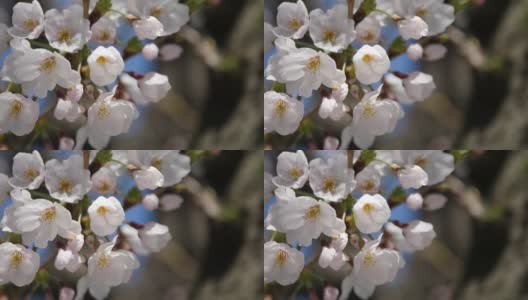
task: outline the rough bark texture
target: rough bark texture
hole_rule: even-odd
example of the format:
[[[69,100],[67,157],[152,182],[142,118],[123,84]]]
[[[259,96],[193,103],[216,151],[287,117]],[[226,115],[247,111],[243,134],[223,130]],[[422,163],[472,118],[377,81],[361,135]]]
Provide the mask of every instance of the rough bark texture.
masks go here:
[[[496,32],[491,42],[490,54],[503,58],[506,65],[501,78],[483,74],[476,76],[474,96],[479,96],[468,109],[468,115],[478,115],[485,110],[482,106],[483,102],[492,103],[493,107],[487,109],[495,113],[483,127],[477,128],[468,124],[473,118],[466,120],[468,130],[463,134],[463,138],[459,146],[465,149],[520,149],[526,147],[528,143],[528,120],[526,116],[528,111],[528,87],[526,83],[528,76],[528,38],[526,40],[528,8],[528,1],[524,0],[511,2],[501,19]],[[496,97],[491,93],[479,93],[479,91],[500,90],[501,80],[505,85],[505,91]],[[496,22],[493,18],[498,16],[494,15],[487,18],[482,16],[482,22]]]
[[[458,298],[465,300],[489,300],[526,299],[528,292],[527,286],[528,282],[528,198],[526,183],[528,179],[528,173],[526,167],[528,163],[528,151],[513,152],[504,164],[492,188],[490,205],[502,208],[504,213],[501,223],[493,225],[498,227],[504,230],[490,230],[490,226],[480,226],[480,232],[477,228],[475,234],[491,237],[484,240],[487,242],[476,242],[473,248],[473,253],[468,254],[471,261],[473,255],[480,257],[467,265],[467,281],[461,285],[459,290],[460,294]],[[479,252],[484,252],[489,249],[498,246],[503,247],[496,257],[492,256],[479,255]],[[492,265],[488,271],[477,272],[473,269],[469,269],[471,265],[477,266],[481,264]]]

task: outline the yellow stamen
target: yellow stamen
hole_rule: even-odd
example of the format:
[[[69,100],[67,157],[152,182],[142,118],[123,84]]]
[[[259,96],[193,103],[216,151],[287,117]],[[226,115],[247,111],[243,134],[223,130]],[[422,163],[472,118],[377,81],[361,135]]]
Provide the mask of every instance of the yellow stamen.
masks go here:
[[[50,223],[55,219],[56,215],[56,211],[55,207],[49,207],[51,208],[47,208],[41,215],[41,217],[42,221],[49,224]]]
[[[158,169],[160,169],[162,164],[162,161],[160,159],[156,159],[152,161],[151,165]]]
[[[12,252],[10,258],[10,264],[12,268],[18,268],[22,263],[23,259],[23,255],[21,251],[17,250],[16,250]]]
[[[376,259],[375,255],[371,252],[370,251],[364,256],[363,260],[363,264],[368,267],[372,266],[376,263]]]
[[[373,59],[373,57],[369,54],[365,54],[362,58],[363,62],[368,63],[370,63]]]
[[[375,186],[375,184],[371,181],[369,180],[363,183],[363,189],[368,191],[369,190],[373,189]]]
[[[27,18],[24,22],[23,24],[24,28],[30,31],[31,31],[40,24],[39,23],[37,20],[36,20],[32,18]]]
[[[288,25],[291,29],[296,30],[297,30],[304,25],[303,21],[296,18],[292,18],[288,23]]]
[[[335,41],[336,37],[336,33],[334,31],[330,31],[328,30],[323,33],[323,40],[327,42],[331,42]]]
[[[362,114],[363,118],[369,118],[375,115],[376,113],[376,111],[374,105],[370,103],[368,103],[363,107]]]
[[[284,100],[283,99],[279,99],[275,104],[275,113],[278,117],[282,117],[283,115],[286,111],[288,107],[288,103]]]
[[[39,174],[36,170],[29,168],[31,169],[27,169],[24,173],[24,177],[29,180],[32,180],[38,176]]]
[[[316,205],[312,206],[305,212],[304,219],[307,221],[314,222],[319,218],[320,214],[320,207],[319,205]]]
[[[105,31],[103,31],[98,34],[98,39],[101,41],[107,41],[109,40],[111,36],[109,32]]]
[[[60,30],[58,34],[58,40],[62,42],[67,42],[71,40],[71,32],[67,30]]]
[[[111,186],[108,182],[104,181],[98,186],[100,187],[98,187],[101,192],[105,193],[109,192],[109,191],[111,187]]]
[[[320,63],[320,58],[319,56],[315,56],[315,57],[310,58],[307,63],[306,66],[310,71],[316,71],[319,69]]]
[[[161,16],[161,12],[162,12],[160,8],[158,7],[153,7],[151,10],[151,16],[155,17],[159,17]]]
[[[415,11],[417,12],[415,12],[417,16],[421,17],[425,17],[428,13],[428,12],[424,7],[420,7]]]
[[[102,254],[97,261],[96,265],[100,268],[105,268],[109,266],[110,266],[111,263],[110,260],[106,254]]]
[[[98,214],[102,216],[107,215],[105,214],[109,212],[107,211],[109,211],[107,207],[103,206],[99,206],[96,211],[97,213]]]
[[[336,185],[335,179],[331,177],[327,177],[323,179],[323,190],[327,192],[331,192],[335,191]]]
[[[425,166],[426,162],[427,164],[427,160],[425,157],[421,156],[420,156],[415,159],[415,164],[421,167]]]
[[[50,72],[55,68],[56,62],[56,58],[53,56],[47,58],[41,63],[40,68],[39,70],[45,72]]]
[[[63,193],[70,193],[72,188],[72,182],[66,179],[61,179],[59,182],[59,191]]]
[[[371,203],[367,203],[363,205],[362,209],[365,213],[369,214],[374,208],[373,205],[369,204]]]
[[[302,172],[298,169],[295,167],[294,167],[289,170],[289,175],[294,178],[299,178],[302,174]]]
[[[277,265],[281,266],[285,264],[287,260],[288,256],[288,253],[285,251],[281,249],[276,252],[275,260]]]
[[[105,64],[107,60],[106,57],[102,56],[99,56],[96,60],[97,63],[100,64]]]
[[[109,116],[110,116],[111,112],[107,104],[104,103],[100,105],[97,110],[97,116],[100,118],[105,118]]]
[[[364,34],[363,33],[362,39],[365,41],[369,42],[373,40],[375,36],[372,32],[368,31]]]
[[[11,117],[15,117],[19,115],[22,112],[23,108],[23,104],[19,101],[16,100],[11,103],[11,105],[9,115]]]

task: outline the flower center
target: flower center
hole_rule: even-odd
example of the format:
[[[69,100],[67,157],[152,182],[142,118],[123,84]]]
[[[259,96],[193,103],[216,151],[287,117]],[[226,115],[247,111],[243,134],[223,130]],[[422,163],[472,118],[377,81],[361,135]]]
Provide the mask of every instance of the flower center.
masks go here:
[[[29,180],[32,180],[37,177],[39,173],[35,170],[31,168],[29,169],[27,169],[24,173],[24,177]]]
[[[366,63],[369,63],[374,59],[372,55],[368,54],[366,54],[362,57],[362,61]]]
[[[318,70],[320,66],[320,58],[319,56],[315,56],[315,57],[310,58],[307,63],[306,66],[309,70],[314,72]]]
[[[10,264],[12,268],[18,268],[22,263],[23,259],[23,255],[21,251],[17,250],[16,250],[12,252],[10,258]]]
[[[374,105],[370,103],[366,103],[362,111],[362,114],[363,118],[369,118],[375,115],[376,111]]]
[[[56,217],[56,211],[55,207],[51,207],[44,210],[44,211],[41,215],[41,220],[46,223],[48,224],[52,222]]]
[[[279,99],[275,104],[275,113],[278,117],[282,117],[286,111],[288,107],[288,105],[286,101],[282,99]]]
[[[302,174],[302,173],[298,168],[294,167],[289,170],[289,175],[294,178],[296,179],[300,177]]]
[[[368,180],[366,181],[365,181],[363,185],[363,189],[368,190],[370,190],[374,188],[375,186],[374,182],[370,181],[372,180]]]
[[[335,41],[336,37],[336,33],[335,32],[330,30],[326,30],[323,34],[323,40],[327,42],[331,42]]]
[[[110,35],[111,36],[109,32],[105,31],[101,31],[98,35],[98,39],[101,41],[107,41],[110,39]]]
[[[71,40],[71,32],[68,30],[60,30],[58,34],[58,40],[62,42],[67,42]]]
[[[59,182],[59,191],[63,193],[70,193],[71,191],[72,185],[71,181],[70,181],[66,179],[61,179]]]
[[[156,17],[160,17],[162,12],[161,9],[162,8],[157,7],[153,7],[151,10],[151,16]]]
[[[327,177],[323,179],[323,190],[327,192],[331,192],[335,191],[336,185],[335,179],[332,177]]]
[[[313,206],[312,206],[306,210],[304,217],[305,220],[312,222],[314,222],[319,218],[320,214],[320,207],[319,205],[315,205]]]
[[[156,168],[159,169],[161,168],[162,162],[160,159],[154,159],[151,164]]]
[[[108,192],[109,191],[111,186],[107,181],[103,181],[99,186],[99,190],[104,193]]]
[[[369,42],[373,40],[375,36],[371,31],[369,31],[365,32],[362,36],[362,39],[365,41]]]
[[[39,25],[39,23],[36,19],[32,18],[27,18],[24,22],[23,24],[24,28],[28,30],[28,31],[32,31],[33,29]]]
[[[304,25],[303,21],[296,18],[292,18],[288,23],[288,25],[291,29],[296,30],[297,30]]]
[[[108,213],[109,209],[105,206],[99,206],[97,209],[97,214],[98,214],[102,216],[106,215]]]
[[[22,111],[23,110],[23,106],[21,102],[16,100],[14,101],[13,101],[10,107],[9,116],[11,117],[15,117],[19,115]]]
[[[96,60],[97,63],[100,64],[105,64],[107,60],[105,56],[99,56]]]
[[[40,68],[39,70],[45,72],[49,73],[50,72],[55,68],[56,64],[56,58],[53,56],[47,58],[41,63]]]
[[[285,264],[287,260],[288,256],[288,253],[285,251],[281,249],[276,252],[275,260],[277,265],[281,266]]]
[[[100,105],[97,110],[97,116],[100,118],[104,118],[110,116],[111,112],[108,106],[108,105],[103,103],[103,104]]]
[[[370,213],[374,208],[372,204],[368,203],[367,203],[363,205],[362,209],[365,213],[370,214]]]
[[[421,156],[420,156],[415,159],[415,164],[421,167],[425,166],[427,162],[427,159],[425,157]]]
[[[416,13],[417,16],[421,17],[425,17],[428,13],[428,12],[424,7],[421,7],[417,8],[415,13]]]
[[[111,263],[110,260],[106,254],[102,254],[97,261],[96,265],[100,268],[105,268],[109,266],[110,266]]]
[[[374,254],[370,251],[366,253],[363,259],[363,264],[368,267],[373,266],[376,262],[376,258]]]

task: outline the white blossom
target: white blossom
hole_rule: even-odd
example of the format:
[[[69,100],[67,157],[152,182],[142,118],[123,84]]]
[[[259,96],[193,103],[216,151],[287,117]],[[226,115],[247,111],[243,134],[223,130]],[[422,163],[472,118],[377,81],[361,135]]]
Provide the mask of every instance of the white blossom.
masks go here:
[[[27,135],[33,130],[39,116],[39,105],[35,102],[19,94],[13,94],[9,92],[0,93],[0,132],[11,132],[18,136]]]
[[[413,210],[417,210],[422,208],[424,200],[421,194],[419,193],[413,193],[409,195],[408,195],[406,199],[406,203],[409,208]]]
[[[44,29],[44,14],[42,8],[37,0],[33,0],[32,3],[28,3],[20,2],[14,5],[13,10],[12,21],[13,27],[9,28],[8,32],[15,38],[20,38],[35,39],[39,37]]]
[[[406,51],[408,56],[411,60],[416,61],[422,58],[423,56],[424,50],[422,46],[418,43],[414,43],[416,44],[409,45]]]
[[[404,113],[398,102],[391,100],[378,100],[382,86],[376,90],[365,94],[363,98],[356,106],[353,111],[353,119],[351,124],[343,130],[342,137],[342,146],[348,146],[352,137],[357,146],[363,149],[370,147],[373,143],[376,136],[383,135],[392,132],[395,128],[398,120],[402,118]]]
[[[415,220],[408,224],[403,229],[403,234],[410,246],[412,246],[414,250],[423,250],[430,245],[436,236],[433,226],[431,223],[424,222],[419,220]]]
[[[296,189],[303,187],[308,179],[309,173],[309,167],[307,159],[303,151],[299,150],[296,152],[283,152],[278,156],[277,161],[277,176],[273,177],[272,181],[274,185]]]
[[[84,92],[84,88],[82,84],[79,84],[74,87],[68,90],[64,98],[59,98],[56,107],[54,111],[54,115],[56,119],[61,120],[65,119],[69,122],[74,122],[82,116],[85,110],[83,106],[79,102]]]
[[[403,81],[403,85],[407,94],[411,100],[417,102],[422,101],[427,98],[431,96],[436,87],[436,86],[431,75],[421,72],[414,72],[410,74]]]
[[[420,166],[416,165],[409,165],[398,171],[398,178],[400,183],[404,189],[412,188],[417,189],[428,184],[428,175]]]
[[[329,246],[324,246],[319,257],[318,264],[323,268],[329,267],[337,271],[350,259],[343,251],[346,246],[348,242],[348,237],[347,233],[341,233],[338,237],[333,239]]]
[[[176,194],[166,194],[161,197],[159,206],[161,211],[166,211],[164,212],[172,211],[179,208],[182,204],[184,200],[183,199],[182,197]]]
[[[111,44],[115,43],[117,31],[117,27],[115,22],[108,17],[107,16],[103,16],[96,22],[92,25],[91,30],[92,31],[91,40],[100,44]]]
[[[400,151],[403,162],[410,165],[416,165],[422,168],[427,173],[428,179],[427,185],[434,185],[444,180],[447,176],[453,172],[454,168],[454,159],[452,155],[439,150],[404,150]]]
[[[159,50],[158,46],[154,43],[150,43],[142,47],[142,54],[145,59],[149,61],[155,60],[158,56],[159,52]]]
[[[349,108],[348,106],[344,104],[344,99],[345,100],[349,90],[347,83],[343,83],[337,88],[333,89],[331,95],[323,97],[319,110],[318,115],[323,119],[329,118],[335,121],[337,121],[344,117],[347,112],[348,112]]]
[[[390,218],[391,212],[386,199],[382,196],[378,194],[373,195],[365,194],[353,205],[353,211],[356,227],[363,233],[367,234],[379,231]]]
[[[33,151],[31,154],[27,153],[17,153],[13,159],[13,177],[9,179],[9,183],[12,187],[22,189],[38,189],[44,180],[45,170],[44,163],[38,151]]]
[[[55,159],[48,160],[45,165],[46,169],[45,180],[45,184],[51,196],[61,201],[71,203],[77,203],[92,188],[92,183],[90,180],[90,171],[84,168],[83,158],[79,154],[74,154],[61,162]]]
[[[361,42],[361,43],[373,45],[379,42],[381,34],[382,28],[380,21],[376,17],[368,16],[361,21],[361,22],[357,24],[356,28],[357,36],[357,40]]]
[[[264,244],[264,282],[269,283],[275,281],[281,285],[289,285],[296,282],[304,266],[304,254],[298,250],[293,248],[286,244],[270,241],[265,243]]]
[[[430,61],[435,61],[444,58],[447,52],[447,48],[444,45],[440,44],[430,44],[425,47],[424,52],[424,56],[425,60]]]
[[[40,266],[40,259],[38,254],[20,245],[10,243],[9,241],[4,243],[0,244],[0,279],[10,282],[19,287],[28,285],[33,281]]]
[[[115,241],[101,244],[96,252],[88,259],[88,272],[84,280],[84,281],[92,296],[97,299],[101,299],[106,298],[110,291],[111,287],[117,286],[128,282],[132,275],[133,271],[139,268],[139,262],[134,254],[128,251],[122,250],[113,251],[113,247],[115,246]]]
[[[333,157],[326,159],[317,158],[310,161],[310,165],[309,184],[315,195],[320,198],[334,202],[340,202],[346,198],[351,193],[355,187],[356,183],[354,179],[354,174],[353,169],[348,169],[345,167],[347,164],[347,159],[346,155],[340,153]]]
[[[288,135],[294,133],[299,127],[304,115],[304,106],[302,102],[283,93],[278,93],[274,91],[269,91],[264,94],[264,128],[265,132],[271,132],[275,131],[281,135]]]
[[[138,151],[132,150],[128,152],[129,162],[139,169],[133,172],[133,176],[137,184],[140,189],[154,189],[158,187],[167,187],[179,183],[190,171],[190,159],[188,156],[180,154],[179,151],[164,151],[160,150],[146,151]]]
[[[153,0],[149,1],[137,0],[128,0],[128,9],[129,13],[139,18],[139,20],[133,22],[133,26],[137,34],[140,39],[153,39],[159,36],[165,36],[173,34],[179,31],[183,25],[189,21],[189,7],[186,5],[181,3],[177,0],[173,1],[161,0]]]
[[[159,53],[159,57],[161,61],[170,61],[179,58],[183,52],[183,48],[180,46],[176,44],[166,44],[162,46],[161,47]]]
[[[119,51],[115,47],[111,46],[107,47],[99,46],[91,53],[87,60],[90,70],[90,79],[97,85],[101,86],[108,85],[114,82],[119,75],[123,72],[124,68],[124,62]]]
[[[401,17],[408,17],[419,16],[428,26],[428,32],[427,36],[433,36],[445,31],[447,27],[453,23],[455,18],[454,13],[454,8],[452,5],[446,4],[442,1],[436,0],[393,0],[393,6],[394,12]]]
[[[84,234],[77,234],[69,239],[65,249],[59,248],[54,264],[55,268],[59,270],[65,269],[70,272],[76,272],[81,266],[85,260],[83,256],[78,253],[82,248],[84,244]]]
[[[293,198],[287,201],[280,201],[272,207],[269,213],[270,219],[270,224],[274,226],[279,232],[285,232],[288,243],[298,242],[300,245],[307,246],[311,245],[312,239],[316,239],[323,233],[328,236],[335,236],[345,230],[345,225],[343,221],[336,217],[336,212],[330,205],[323,201],[316,200],[310,197],[303,196],[301,197]]]
[[[166,97],[171,88],[167,75],[160,74],[155,72],[148,72],[138,81],[138,85],[142,96],[141,100],[137,99],[135,101],[143,104],[150,103],[157,103],[162,99]]]
[[[114,194],[117,190],[117,176],[116,172],[107,167],[103,167],[93,174],[91,178],[92,182],[92,191],[102,195],[109,194]]]
[[[428,35],[428,25],[421,18],[417,16],[407,17],[398,22],[398,27],[401,35],[404,40],[413,39],[417,40],[423,37]]]
[[[144,196],[142,200],[142,203],[146,210],[152,211],[158,208],[159,204],[159,198],[156,194],[152,193]]]
[[[445,206],[445,205],[447,201],[447,197],[441,194],[437,193],[433,193],[427,195],[424,200],[423,208],[430,211],[437,210]]]
[[[277,8],[277,27],[273,31],[277,36],[296,39],[300,39],[305,35],[309,28],[309,17],[307,8],[302,0],[298,0],[296,3],[286,2],[282,2]]]
[[[356,186],[356,190],[362,193],[367,194],[376,194],[379,192],[381,181],[382,176],[381,172],[371,165],[368,165],[356,175],[356,179],[357,183]]]
[[[107,198],[100,195],[88,208],[88,213],[90,217],[90,227],[93,233],[99,236],[105,236],[114,232],[123,222],[125,218],[125,214],[121,203],[114,197]]]
[[[83,17],[83,7],[79,5],[73,5],[61,11],[55,9],[51,9],[46,12],[44,25],[45,29],[45,34],[51,46],[61,51],[68,52],[76,52],[81,49],[91,37],[90,24],[89,20]]]
[[[354,20],[348,17],[347,7],[344,5],[337,5],[325,12],[320,9],[315,9],[311,11],[309,16],[310,20],[309,30],[311,38],[316,46],[324,50],[332,52],[340,52],[349,46],[356,37],[356,33],[354,30]]]
[[[380,81],[383,76],[390,68],[390,60],[384,48],[378,45],[371,46],[369,45],[363,45],[356,53],[353,58],[356,75],[357,80],[363,84],[371,84]]]

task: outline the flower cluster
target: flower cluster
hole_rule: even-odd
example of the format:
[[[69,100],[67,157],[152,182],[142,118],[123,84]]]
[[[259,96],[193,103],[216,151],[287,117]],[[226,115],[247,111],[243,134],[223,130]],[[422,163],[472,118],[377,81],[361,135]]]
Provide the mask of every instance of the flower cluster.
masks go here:
[[[327,10],[317,9],[309,11],[302,0],[295,2],[283,2],[277,7],[276,26],[264,23],[266,50],[274,49],[265,69],[265,77],[270,83],[270,90],[264,93],[264,134],[275,132],[281,136],[296,134],[299,138],[304,135],[309,136],[313,135],[311,118],[317,113],[320,119],[329,119],[342,128],[340,148],[346,149],[352,141],[361,149],[369,148],[374,142],[375,137],[391,133],[395,128],[398,121],[404,117],[403,105],[410,105],[429,98],[435,89],[435,83],[431,75],[418,71],[404,73],[397,71],[391,63],[392,59],[404,54],[410,59],[416,61],[423,59],[430,61],[441,59],[446,54],[445,38],[442,34],[455,19],[455,8],[441,0],[412,0],[408,1],[394,0],[337,0],[335,5]]]
[[[18,2],[13,8],[12,27],[0,23],[0,53],[10,49],[1,69],[1,79],[7,82],[7,88],[0,95],[0,133],[10,133],[21,136],[40,131],[35,128],[39,120],[45,121],[52,115],[58,120],[73,122],[80,127],[76,135],[76,148],[82,149],[87,141],[97,150],[106,147],[111,137],[128,132],[132,123],[139,115],[137,106],[158,102],[167,95],[171,87],[167,76],[154,72],[140,74],[125,70],[125,59],[141,52],[147,60],[156,59],[161,51],[160,60],[176,59],[181,53],[180,47],[165,38],[157,44],[151,41],[159,37],[166,37],[178,32],[189,20],[189,7],[176,1],[156,0],[147,1],[137,0],[74,0],[65,9],[51,9],[45,12],[37,0],[30,3]],[[118,32],[123,32],[127,27],[136,34],[126,43],[118,40]],[[61,143],[66,148],[72,148],[74,141],[69,137],[68,143]],[[41,107],[48,109],[41,113]],[[163,45],[160,51],[157,45]]]
[[[264,243],[264,283],[276,282],[281,285],[288,285],[317,276],[301,275],[312,272],[314,264],[337,271],[348,272],[348,276],[343,279],[339,299],[346,300],[352,290],[363,299],[369,298],[374,292],[376,286],[391,282],[404,265],[402,253],[422,250],[431,244],[436,235],[432,224],[419,220],[406,223],[399,221],[392,211],[395,206],[405,205],[412,210],[435,210],[443,207],[447,200],[439,186],[454,169],[454,155],[440,151],[383,151],[365,150],[348,152],[341,151],[321,152],[321,157],[308,160],[303,151],[281,153],[277,158],[276,177],[267,172],[264,177],[265,201],[270,201],[275,194],[275,202],[266,204],[269,208],[264,224],[270,239]],[[314,283],[301,282],[309,286]],[[338,299],[336,295],[327,299]],[[313,253],[306,257],[305,253]]]
[[[139,224],[125,219],[125,210],[141,202],[147,210],[159,209],[166,211],[178,208],[182,199],[174,193],[174,188],[190,171],[190,157],[175,151],[101,151],[69,152],[64,160],[54,158],[44,162],[39,152],[19,153],[13,158],[12,177],[0,174],[0,199],[2,203],[10,198],[13,202],[5,208],[0,224],[3,231],[9,234],[8,240],[0,244],[0,284],[11,283],[17,286],[27,286],[35,280],[42,265],[53,263],[56,269],[83,275],[78,281],[76,299],[82,299],[87,291],[96,299],[104,299],[113,287],[128,282],[139,263],[137,256],[161,251],[172,238],[167,226],[154,222]],[[123,191],[121,186],[127,175],[133,187]],[[48,261],[41,264],[41,256],[34,250],[38,248],[50,250],[45,255],[38,251]]]

